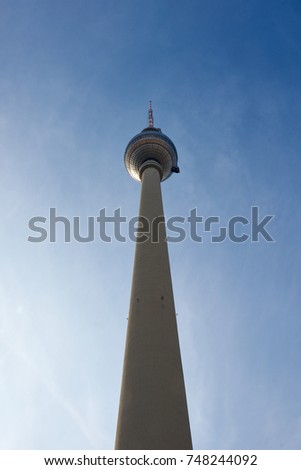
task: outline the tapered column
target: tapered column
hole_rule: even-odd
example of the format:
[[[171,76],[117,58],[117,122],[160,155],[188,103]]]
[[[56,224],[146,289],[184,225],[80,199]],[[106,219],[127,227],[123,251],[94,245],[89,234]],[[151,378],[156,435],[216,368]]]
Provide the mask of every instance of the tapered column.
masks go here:
[[[192,449],[191,438],[177,328],[168,253],[165,225],[162,221],[163,209],[160,183],[161,177],[159,170],[154,166],[144,168],[141,179],[142,185],[141,189],[140,212],[143,228],[138,235],[136,246],[130,306],[119,411],[115,449]]]

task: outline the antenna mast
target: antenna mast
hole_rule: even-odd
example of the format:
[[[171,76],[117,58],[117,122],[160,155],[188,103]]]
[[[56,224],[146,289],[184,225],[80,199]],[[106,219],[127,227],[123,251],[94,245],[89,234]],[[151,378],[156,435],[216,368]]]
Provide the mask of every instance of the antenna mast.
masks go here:
[[[149,128],[153,128],[154,126],[153,127],[154,122],[153,117],[152,102],[150,99],[149,103],[148,116],[148,126]]]

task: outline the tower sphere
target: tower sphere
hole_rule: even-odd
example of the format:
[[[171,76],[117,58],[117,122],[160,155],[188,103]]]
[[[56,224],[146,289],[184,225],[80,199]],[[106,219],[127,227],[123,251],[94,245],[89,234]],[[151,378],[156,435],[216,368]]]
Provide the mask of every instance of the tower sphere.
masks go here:
[[[148,127],[132,138],[126,148],[124,158],[126,168],[129,174],[137,181],[141,181],[142,171],[148,166],[154,166],[159,169],[161,176],[161,181],[163,181],[170,177],[172,172],[178,173],[179,169],[177,165],[178,161],[178,155],[174,144],[166,135],[162,133],[161,129],[152,127]]]

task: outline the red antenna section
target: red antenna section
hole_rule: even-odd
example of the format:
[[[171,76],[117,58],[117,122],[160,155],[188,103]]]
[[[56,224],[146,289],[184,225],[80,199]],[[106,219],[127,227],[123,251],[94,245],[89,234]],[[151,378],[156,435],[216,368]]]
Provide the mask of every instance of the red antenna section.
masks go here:
[[[153,114],[152,105],[152,101],[149,101],[148,118],[148,127],[153,128],[154,126]]]

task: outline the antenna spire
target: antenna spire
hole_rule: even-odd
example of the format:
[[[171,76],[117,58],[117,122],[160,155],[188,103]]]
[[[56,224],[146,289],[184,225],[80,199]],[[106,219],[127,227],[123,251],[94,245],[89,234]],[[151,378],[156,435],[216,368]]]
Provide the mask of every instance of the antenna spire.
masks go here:
[[[148,127],[152,128],[154,127],[153,124],[154,126],[153,113],[152,106],[152,102],[150,99],[149,103],[148,116]]]

